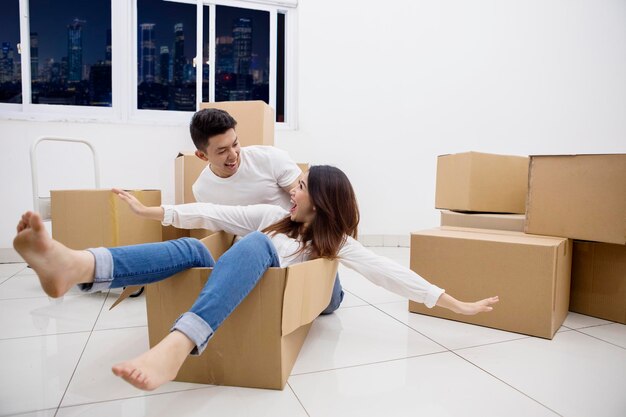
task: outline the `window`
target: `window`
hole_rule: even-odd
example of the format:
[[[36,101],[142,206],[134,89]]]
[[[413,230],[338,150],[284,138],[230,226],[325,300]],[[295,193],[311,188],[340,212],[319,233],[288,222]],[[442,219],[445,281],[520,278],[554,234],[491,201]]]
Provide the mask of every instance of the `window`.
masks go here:
[[[90,0],[5,0],[0,21],[0,118],[54,119],[96,121],[142,121],[167,123],[188,120],[189,114],[197,109],[201,101],[263,100],[275,109],[277,122],[288,123],[293,115],[293,81],[289,38],[293,33],[293,20],[289,17],[295,13],[296,0]]]
[[[0,103],[22,103],[21,73],[21,64],[20,57],[18,53],[18,46],[20,37],[19,14],[19,0],[9,0],[3,2],[3,11],[0,15],[0,40],[1,44],[0,67]]]
[[[269,104],[269,12],[222,6],[217,6],[216,15],[216,68],[215,101],[262,100]]]
[[[31,104],[44,104],[112,107],[112,81],[111,6],[110,0],[91,0],[87,2],[80,0],[29,0],[30,27],[31,97]]]
[[[193,61],[196,54],[196,6],[192,4],[178,3],[160,0],[137,0],[138,27],[137,68],[137,109],[196,111],[196,77]]]

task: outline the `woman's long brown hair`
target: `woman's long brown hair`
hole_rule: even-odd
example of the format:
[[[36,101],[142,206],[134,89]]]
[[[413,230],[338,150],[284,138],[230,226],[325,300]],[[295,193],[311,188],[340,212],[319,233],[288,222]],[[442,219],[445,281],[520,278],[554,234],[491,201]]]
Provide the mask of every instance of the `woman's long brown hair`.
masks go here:
[[[360,218],[356,197],[351,184],[347,177],[340,169],[325,165],[310,166],[308,177],[308,191],[313,206],[316,210],[316,216],[308,228],[303,229],[303,224],[292,221],[290,215],[276,223],[265,228],[263,232],[272,235],[281,233],[310,245],[312,257],[335,258],[348,235],[357,239],[357,229]],[[298,252],[305,250],[307,245],[303,244]]]

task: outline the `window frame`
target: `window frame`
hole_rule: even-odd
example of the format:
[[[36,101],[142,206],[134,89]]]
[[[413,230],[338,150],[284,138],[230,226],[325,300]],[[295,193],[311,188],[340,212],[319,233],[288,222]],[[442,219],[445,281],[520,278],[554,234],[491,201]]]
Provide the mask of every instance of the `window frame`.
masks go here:
[[[22,104],[0,103],[0,120],[21,120],[140,124],[161,125],[178,125],[188,122],[191,112],[182,111],[137,109],[137,58],[138,54],[137,37],[137,0],[111,0],[112,92],[112,107],[33,104],[30,68],[30,39],[29,0],[19,0],[20,22],[20,54],[22,73]],[[277,130],[291,130],[297,128],[296,89],[296,54],[297,0],[164,0],[196,6],[196,110],[202,101],[202,56],[204,7],[209,7],[209,66],[209,102],[215,99],[215,23],[217,6],[235,7],[269,12],[270,26],[270,49],[269,66],[270,78],[269,95],[270,105],[276,110],[277,56],[277,13],[285,14],[285,25],[284,122],[275,122]]]

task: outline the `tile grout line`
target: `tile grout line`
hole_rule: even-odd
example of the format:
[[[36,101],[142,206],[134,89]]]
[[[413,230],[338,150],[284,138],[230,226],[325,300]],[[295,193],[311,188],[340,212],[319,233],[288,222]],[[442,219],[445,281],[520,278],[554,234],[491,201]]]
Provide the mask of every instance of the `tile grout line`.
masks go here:
[[[93,324],[92,328],[80,354],[73,371],[69,379],[66,387],[60,399],[57,407],[53,417],[56,417],[61,407],[61,405],[66,395],[70,385],[74,377],[85,351],[92,336],[96,325],[106,304],[107,299],[109,298],[110,290],[104,299],[102,303],[101,308]]]
[[[498,381],[509,387],[520,394],[538,404],[559,416],[563,417],[563,415],[557,412],[551,408],[517,388],[498,377],[474,363],[460,355],[456,352],[452,351],[452,353],[464,361]]]
[[[296,398],[299,404],[300,404],[306,415],[310,417],[310,415],[307,410],[306,408],[293,388],[289,382],[287,382],[287,384],[289,387],[289,388],[293,394]],[[291,375],[290,376],[291,378]]]
[[[456,352],[450,349],[429,337],[418,331],[382,310],[375,306],[374,307],[380,311],[414,331],[425,337],[438,345],[444,348],[449,352],[485,373],[493,378],[497,380],[526,397],[559,416],[563,417],[563,416],[535,399],[499,378],[470,361],[460,355]],[[516,339],[510,340],[506,342],[508,342],[525,339],[531,336],[527,336]],[[486,346],[490,344],[486,344],[481,346]]]
[[[104,404],[119,401],[124,401],[144,398],[149,397],[155,397],[163,395],[174,394],[191,391],[197,391],[207,389],[212,389],[218,387],[217,385],[207,385],[201,387],[170,391],[166,392],[152,393],[145,392],[144,390],[142,395],[100,400],[88,402],[69,405],[56,408],[57,412],[61,409],[66,409],[76,407],[80,407],[95,404]]]
[[[574,331],[580,334],[590,337],[599,341],[603,342],[621,349],[626,350],[626,347],[622,346],[600,338],[596,336],[588,334],[578,330],[579,329],[571,329]],[[598,326],[592,326],[588,327],[585,327],[587,328],[596,327],[600,327]],[[585,329],[586,328],[581,328],[581,329]]]
[[[299,376],[338,371],[349,369],[381,364],[395,362],[410,359],[422,358],[423,357],[448,353],[447,351],[436,351],[438,352],[433,352],[400,357],[359,364],[350,365],[334,368],[325,369],[313,371],[292,374],[289,376]]]

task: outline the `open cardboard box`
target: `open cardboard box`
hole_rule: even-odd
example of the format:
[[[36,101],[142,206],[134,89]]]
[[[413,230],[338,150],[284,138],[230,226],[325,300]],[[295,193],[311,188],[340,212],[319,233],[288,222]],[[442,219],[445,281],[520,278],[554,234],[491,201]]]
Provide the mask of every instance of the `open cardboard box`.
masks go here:
[[[162,228],[160,224],[152,220],[141,218],[134,214],[128,205],[109,189],[84,189],[80,190],[51,190],[51,205],[52,237],[70,248],[79,250],[96,247],[110,247],[162,241]],[[147,206],[159,206],[161,202],[161,192],[157,190],[131,190],[130,193]]]
[[[626,325],[626,246],[622,245],[582,241],[574,241],[574,248],[572,264],[572,273],[570,307],[570,311],[601,318],[621,323]]]
[[[253,290],[223,323],[216,332],[201,356],[188,356],[174,381],[234,386],[276,389],[283,389],[313,321],[327,306],[330,300],[338,265],[336,261],[317,259],[283,268],[269,268]],[[173,323],[181,314],[189,309],[210,276],[212,268],[192,268],[160,282],[146,286],[146,297],[150,346],[154,346],[168,334]],[[216,260],[233,244],[234,236],[223,232],[218,232],[202,240]],[[127,287],[122,293],[111,308],[136,291],[137,287]]]

